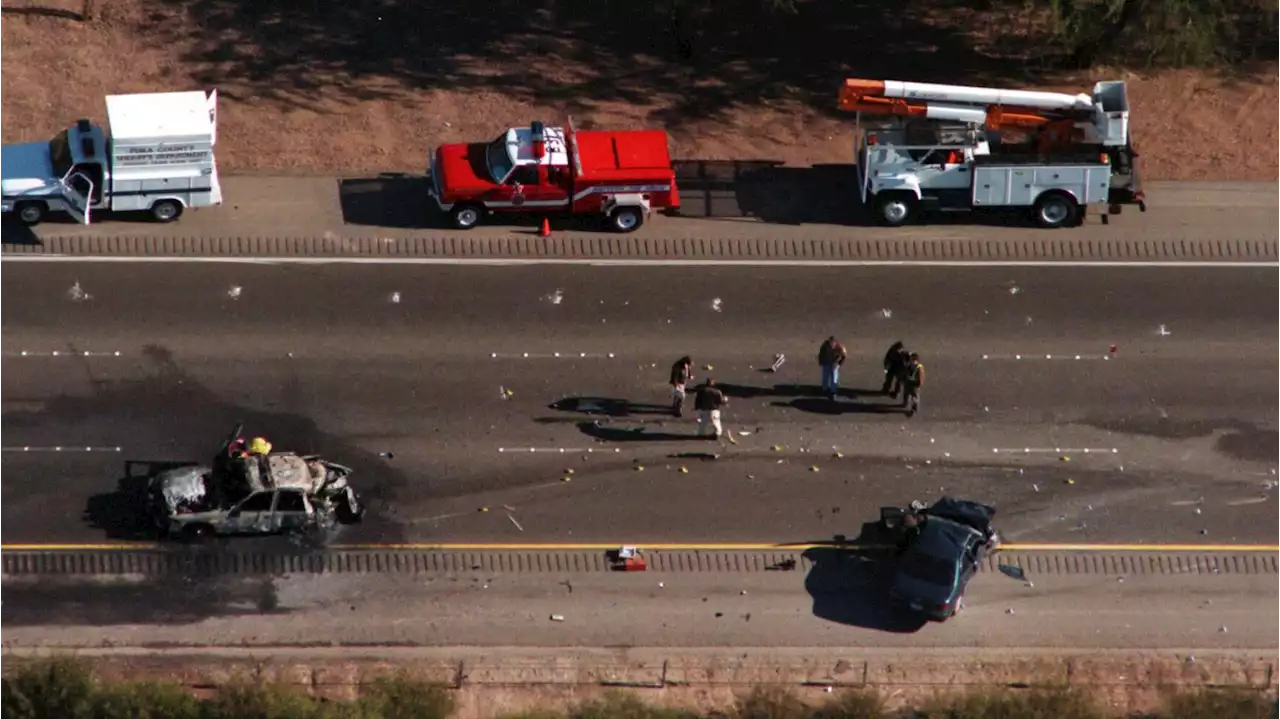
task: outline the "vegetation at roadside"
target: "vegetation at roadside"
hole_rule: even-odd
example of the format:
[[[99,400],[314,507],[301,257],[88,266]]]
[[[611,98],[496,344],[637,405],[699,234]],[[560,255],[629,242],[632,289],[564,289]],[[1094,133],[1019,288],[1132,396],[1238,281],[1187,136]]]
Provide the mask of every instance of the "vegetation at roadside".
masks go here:
[[[257,719],[447,719],[457,709],[450,689],[400,676],[381,678],[362,688],[360,699],[351,702],[336,702],[312,697],[288,685],[243,682],[220,687],[212,698],[197,698],[184,687],[171,683],[144,681],[109,683],[97,681],[88,664],[72,658],[56,658],[25,663],[4,679],[0,708],[3,719],[209,719],[231,717]],[[862,691],[837,692],[822,704],[812,706],[784,687],[759,688],[741,697],[731,709],[711,713],[654,706],[637,693],[615,692],[559,710],[541,709],[503,715],[503,719],[1118,719],[1080,690],[1058,687],[980,691],[957,697],[941,698],[912,709],[888,709],[880,695]],[[1278,703],[1257,691],[1208,689],[1170,694],[1161,711],[1132,719],[1275,719]]]

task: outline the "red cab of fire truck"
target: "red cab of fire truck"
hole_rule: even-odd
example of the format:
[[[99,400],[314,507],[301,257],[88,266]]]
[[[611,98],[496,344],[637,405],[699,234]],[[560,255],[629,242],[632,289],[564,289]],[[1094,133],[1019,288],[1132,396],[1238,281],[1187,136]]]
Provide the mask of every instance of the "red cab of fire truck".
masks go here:
[[[596,215],[613,231],[630,232],[639,228],[653,210],[679,208],[679,196],[665,131],[653,130],[627,131],[574,131],[571,119],[564,128],[548,127],[537,121],[526,128],[510,128],[488,143],[442,145],[432,154],[430,194],[455,229],[472,229],[491,214]]]

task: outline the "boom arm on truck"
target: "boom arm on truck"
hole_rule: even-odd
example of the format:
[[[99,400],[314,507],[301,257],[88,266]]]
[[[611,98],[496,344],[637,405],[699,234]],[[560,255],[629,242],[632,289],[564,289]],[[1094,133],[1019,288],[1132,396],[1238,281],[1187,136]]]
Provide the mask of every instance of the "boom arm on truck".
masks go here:
[[[1126,84],[1121,81],[1097,82],[1091,95],[853,78],[844,80],[837,97],[840,110],[861,114],[902,118],[898,131],[864,133],[857,153],[863,160],[863,195],[907,191],[921,201],[941,201],[944,209],[1001,204],[1000,200],[979,196],[995,185],[960,182],[960,174],[974,179],[996,164],[1047,168],[1103,164],[1109,166],[1103,200],[1113,215],[1119,213],[1122,204],[1136,204],[1145,212],[1145,204],[1129,130],[1129,107]],[[911,138],[938,136],[939,132],[967,138],[956,145],[917,142]],[[1097,203],[1091,193],[1063,187],[1050,188],[1075,197],[1080,206]],[[1024,143],[1004,136],[1007,129],[1027,130],[1032,142]],[[875,163],[866,145],[890,144],[888,152],[875,152]],[[974,194],[963,200],[957,199],[962,183]],[[1019,187],[1024,190],[1040,184],[1023,182]],[[927,162],[934,155],[946,159]],[[1062,224],[1042,220],[1044,226]],[[1005,203],[1023,204],[1006,198]]]

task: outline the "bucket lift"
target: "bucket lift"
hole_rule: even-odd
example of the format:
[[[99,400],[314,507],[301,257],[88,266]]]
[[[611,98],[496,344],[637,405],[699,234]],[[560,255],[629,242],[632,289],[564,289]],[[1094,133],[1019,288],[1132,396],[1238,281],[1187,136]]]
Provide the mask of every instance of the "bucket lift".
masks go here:
[[[858,114],[859,154],[864,200],[884,189],[909,191],[926,204],[937,203],[942,210],[966,210],[981,206],[1021,205],[1020,200],[1007,190],[1004,202],[979,192],[976,182],[979,166],[1018,165],[1022,168],[1006,190],[1021,182],[1022,190],[1065,194],[1075,199],[1078,208],[1066,214],[1082,216],[1084,205],[1107,203],[1110,214],[1119,214],[1122,204],[1136,204],[1145,212],[1144,197],[1134,162],[1136,157],[1129,133],[1129,108],[1126,84],[1120,80],[1095,83],[1092,95],[933,84],[885,80],[846,79],[839,91],[838,108]],[[1105,197],[1097,197],[1098,182],[1075,188],[1069,182],[1055,188],[1028,176],[1036,168],[1091,166],[1106,163],[1109,177]],[[861,132],[862,114],[892,118],[890,129]],[[875,178],[896,174],[902,188],[891,181],[873,189]],[[1010,130],[1031,136],[1029,142],[1010,141]],[[1059,226],[1065,223],[1038,216],[1041,226]],[[957,191],[964,189],[970,198],[962,202]],[[882,217],[891,224],[903,224],[895,217]],[[1068,208],[1057,207],[1055,218]],[[961,178],[972,166],[973,174]]]

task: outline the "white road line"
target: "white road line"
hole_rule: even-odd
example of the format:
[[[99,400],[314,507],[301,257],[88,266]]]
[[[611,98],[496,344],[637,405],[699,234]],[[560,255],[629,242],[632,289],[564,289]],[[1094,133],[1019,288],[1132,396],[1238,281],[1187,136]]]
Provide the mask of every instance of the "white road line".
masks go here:
[[[616,357],[615,353],[558,352],[548,353],[502,353],[492,352],[490,358],[501,359],[512,359],[516,358],[527,359],[578,359],[582,358],[589,359],[602,359],[607,358],[612,359]]]
[[[1068,454],[1072,453],[1081,454],[1118,454],[1118,448],[1060,448],[993,448],[993,453],[1022,454],[1047,453]]]
[[[86,446],[66,445],[64,446],[8,446],[0,448],[0,451],[7,452],[100,452],[118,453],[122,451],[122,447],[117,446],[113,447],[109,446]]]
[[[35,351],[23,350],[21,351],[8,351],[4,352],[4,356],[9,357],[28,357],[32,358],[41,357],[118,357],[122,356],[122,351],[106,352],[74,351],[67,350]]]
[[[578,448],[530,447],[499,447],[497,451],[501,453],[593,453],[597,452],[604,453],[620,453],[622,448]]]
[[[1108,355],[1055,354],[1028,354],[992,355],[986,354],[982,355],[982,360],[1013,360],[1017,361],[1024,360],[1097,360],[1108,361],[1112,357]]]
[[[3,255],[0,262],[167,263],[206,263],[270,265],[281,264],[323,265],[330,264],[375,265],[511,266],[561,265],[603,267],[780,267],[818,268],[827,267],[916,267],[979,268],[983,267],[1112,268],[1175,268],[1196,269],[1219,268],[1280,268],[1280,262],[1153,261],[1149,262],[1089,261],[966,261],[792,260],[604,259],[540,258],[445,258],[313,257],[264,257],[104,256],[43,254],[39,255]]]

